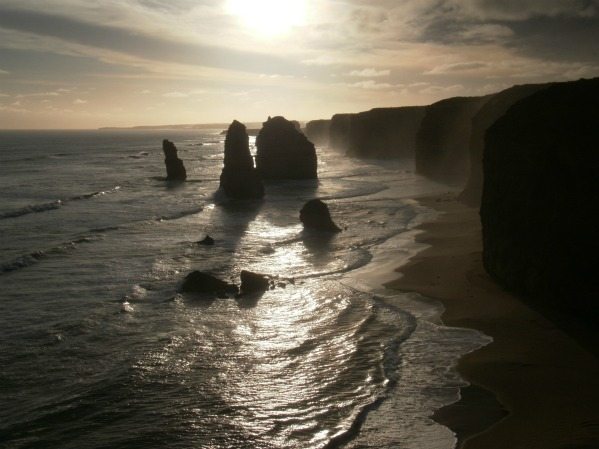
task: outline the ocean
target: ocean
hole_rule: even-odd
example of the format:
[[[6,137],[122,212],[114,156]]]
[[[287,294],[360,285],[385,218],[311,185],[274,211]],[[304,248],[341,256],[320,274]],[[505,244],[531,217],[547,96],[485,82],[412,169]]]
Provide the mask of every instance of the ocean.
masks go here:
[[[412,162],[355,160],[327,148],[318,148],[319,181],[280,181],[267,183],[264,201],[228,201],[218,190],[224,143],[219,129],[179,131],[0,131],[0,446],[4,448],[265,448],[362,448],[453,449],[454,433],[429,418],[435,410],[458,399],[463,381],[454,369],[460,356],[490,342],[477,331],[446,327],[440,322],[441,304],[418,295],[384,289],[382,282],[393,279],[392,269],[422,248],[414,242],[415,226],[434,217],[434,212],[419,205],[415,196],[445,192],[448,188],[415,175]],[[238,284],[241,269],[280,277],[277,287],[260,297],[211,299],[176,292],[186,274],[197,269]],[[342,232],[332,236],[304,233],[298,217],[302,204],[315,197],[325,200]],[[188,171],[187,183],[166,183],[161,139],[173,140]],[[216,240],[214,246],[197,245],[207,234]]]

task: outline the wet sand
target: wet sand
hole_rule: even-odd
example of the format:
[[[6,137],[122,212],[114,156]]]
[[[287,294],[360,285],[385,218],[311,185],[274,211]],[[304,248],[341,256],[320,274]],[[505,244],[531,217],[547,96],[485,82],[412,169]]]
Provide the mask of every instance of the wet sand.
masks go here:
[[[436,197],[420,199],[420,203],[443,213],[436,221],[420,226],[421,233],[415,239],[430,246],[399,268],[400,279],[387,283],[388,287],[404,291],[414,291],[441,301],[446,309],[442,319],[447,325],[477,329],[492,337],[494,341],[489,345],[462,358],[457,369],[472,387],[463,391],[463,400],[438,412],[434,418],[455,430],[464,449],[599,449],[599,359],[593,349],[597,340],[597,330],[584,330],[573,321],[559,318],[560,314],[538,313],[517,297],[504,291],[487,275],[482,266],[480,227],[478,210],[459,204],[452,193]],[[498,404],[487,391],[494,394]]]

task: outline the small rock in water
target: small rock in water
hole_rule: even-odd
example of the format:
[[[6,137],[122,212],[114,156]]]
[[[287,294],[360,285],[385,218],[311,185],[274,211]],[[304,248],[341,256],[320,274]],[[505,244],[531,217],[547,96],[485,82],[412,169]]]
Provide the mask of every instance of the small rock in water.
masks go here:
[[[243,294],[259,292],[263,292],[269,289],[270,285],[270,280],[268,276],[261,274],[243,270],[240,275],[241,279],[241,291]]]
[[[213,238],[208,235],[206,235],[205,238],[198,242],[198,244],[207,246],[214,245],[215,242]]]
[[[305,228],[310,228],[324,231],[335,232],[339,232],[342,230],[332,221],[328,207],[325,203],[318,199],[314,199],[307,202],[302,208],[300,212],[300,220],[303,224]]]
[[[180,292],[199,293],[205,293],[217,295],[219,297],[226,297],[227,293],[235,294],[239,291],[237,285],[230,284],[211,275],[198,271],[194,271],[188,275],[187,275],[182,285],[179,290]]]
[[[133,306],[127,301],[124,301],[121,305],[121,312],[126,313],[132,313],[134,310]]]

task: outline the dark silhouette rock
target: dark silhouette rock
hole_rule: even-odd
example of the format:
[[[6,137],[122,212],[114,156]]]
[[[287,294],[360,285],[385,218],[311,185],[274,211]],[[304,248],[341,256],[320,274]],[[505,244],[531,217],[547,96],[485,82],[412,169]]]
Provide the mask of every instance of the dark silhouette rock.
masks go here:
[[[167,171],[167,180],[171,180],[182,181],[186,180],[187,174],[182,160],[178,158],[176,146],[173,143],[166,139],[163,139],[163,150],[165,157],[165,163]]]
[[[220,178],[220,186],[225,192],[228,197],[239,199],[249,199],[262,198],[264,195],[264,188],[261,180],[254,166],[254,162],[249,147],[249,138],[244,125],[235,120],[231,124],[228,129],[225,141],[224,160],[224,166]]]
[[[414,159],[416,136],[426,111],[426,107],[398,107],[396,108],[376,108],[369,111],[357,113],[349,117],[350,126],[348,127],[347,150],[347,155],[365,158],[387,158]]]
[[[260,175],[265,179],[317,179],[317,159],[314,145],[298,130],[294,124],[283,117],[277,116],[266,121],[256,140],[257,151],[256,160],[256,167]]]
[[[483,161],[483,192],[480,211],[483,235],[483,259],[485,268],[496,280],[509,289],[523,294],[542,303],[577,312],[595,323],[599,323],[599,277],[596,272],[599,265],[599,159],[599,131],[597,109],[599,102],[599,78],[554,84],[517,102],[489,128],[486,134]]]
[[[472,118],[490,97],[457,97],[443,100],[428,106],[416,138],[416,150],[415,159],[417,172],[439,182],[456,184],[465,182],[470,171],[469,140],[470,140]]]
[[[470,170],[467,184],[460,196],[461,201],[473,207],[479,207],[482,194],[483,176],[482,162],[484,145],[484,137],[487,129],[509,109],[516,102],[536,92],[549,86],[549,84],[530,84],[514,86],[510,88],[493,95],[479,110],[472,120],[472,130],[469,143],[470,163]]]
[[[248,271],[244,270],[240,272],[241,285],[240,290],[242,294],[248,294],[260,292],[263,292],[269,289],[271,285],[271,282],[268,276],[261,274],[255,273]]]
[[[329,146],[334,149],[346,151],[349,146],[349,142],[351,126],[351,119],[354,114],[336,114],[332,116],[329,132]]]
[[[205,238],[198,242],[198,244],[207,246],[211,246],[214,245],[215,242],[213,238],[208,235],[206,235]]]
[[[228,294],[236,294],[238,290],[237,286],[221,280],[211,275],[198,271],[194,271],[187,275],[182,284],[179,291],[183,293],[192,293],[211,294],[221,296]]]
[[[306,127],[304,132],[308,139],[316,145],[321,146],[328,146],[329,142],[329,132],[331,120],[312,120],[307,123]]]
[[[300,211],[300,220],[303,224],[305,228],[315,229],[317,230],[335,232],[339,232],[342,230],[332,221],[328,207],[325,203],[318,199],[314,199],[307,202]]]

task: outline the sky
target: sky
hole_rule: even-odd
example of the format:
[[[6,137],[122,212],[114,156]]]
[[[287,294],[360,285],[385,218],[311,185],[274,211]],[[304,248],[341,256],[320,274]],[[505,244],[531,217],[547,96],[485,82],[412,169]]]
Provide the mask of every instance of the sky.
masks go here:
[[[229,122],[234,119],[249,122],[262,121],[272,114],[298,120],[325,118],[340,112],[358,112],[375,107],[424,105],[447,97],[485,95],[517,84],[599,77],[599,0],[168,0],[0,0],[0,129],[91,128],[117,126]]]

